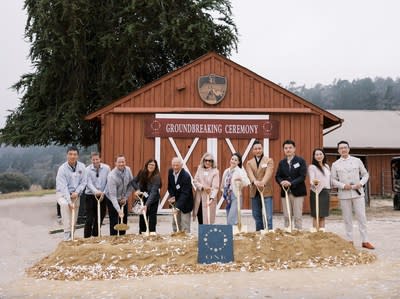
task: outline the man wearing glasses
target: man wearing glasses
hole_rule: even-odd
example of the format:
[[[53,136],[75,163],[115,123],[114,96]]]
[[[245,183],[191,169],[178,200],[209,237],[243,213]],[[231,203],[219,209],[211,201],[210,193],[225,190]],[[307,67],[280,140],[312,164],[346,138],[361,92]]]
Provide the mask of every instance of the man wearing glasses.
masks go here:
[[[369,178],[369,175],[361,160],[353,156],[349,155],[350,149],[348,141],[340,141],[337,145],[339,153],[341,157],[336,161],[332,165],[331,173],[332,185],[338,188],[338,198],[340,199],[340,203],[345,226],[346,236],[349,242],[353,244],[353,235],[352,212],[353,208],[359,225],[359,229],[362,241],[362,248],[374,249],[374,246],[368,242],[367,231],[367,223],[365,209],[364,186],[367,182]]]
[[[87,186],[85,191],[86,199],[86,219],[84,231],[84,237],[88,238],[92,236],[99,236],[98,227],[98,222],[97,203],[100,199],[100,223],[102,224],[105,216],[106,210],[106,204],[105,189],[107,181],[107,177],[110,171],[110,168],[107,164],[101,163],[101,159],[98,152],[91,152],[91,164],[86,168],[87,172],[88,179]]]

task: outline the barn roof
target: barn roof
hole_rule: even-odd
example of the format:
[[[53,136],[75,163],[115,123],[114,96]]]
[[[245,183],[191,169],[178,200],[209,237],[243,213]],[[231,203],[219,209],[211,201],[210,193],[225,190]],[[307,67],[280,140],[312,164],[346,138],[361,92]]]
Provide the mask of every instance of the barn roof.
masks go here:
[[[337,148],[337,141],[344,140],[349,142],[351,148],[395,148],[400,149],[400,138],[398,138],[400,126],[400,111],[376,110],[329,110],[329,112],[337,115],[344,120],[342,127],[324,136],[323,143],[325,148]]]
[[[264,78],[250,70],[214,52],[211,52],[202,56],[182,67],[177,69],[142,87],[116,100],[102,108],[86,116],[85,120],[93,120],[101,117],[101,115],[112,112],[131,111],[149,112],[149,109],[158,113],[200,113],[204,112],[223,113],[238,113],[242,112],[251,113],[289,113],[292,111],[300,113],[314,113],[323,116],[323,128],[326,129],[341,123],[343,120],[332,113],[321,108],[285,89],[279,85],[272,82]],[[274,106],[271,101],[267,102],[266,98],[262,99],[266,104],[262,107],[251,103],[244,107],[227,107],[222,105],[210,106],[205,105],[197,107],[178,107],[174,105],[158,105],[161,107],[155,107],[154,103],[150,105],[148,100],[135,105],[135,99],[145,93],[153,95],[147,98],[153,101],[156,97],[151,90],[154,89],[165,81],[174,81],[170,84],[178,84],[175,88],[179,91],[186,88],[185,78],[185,73],[189,72],[196,67],[203,70],[209,69],[215,74],[226,76],[228,77],[228,89],[235,83],[229,82],[229,76],[237,75],[241,78],[236,81],[240,84],[247,84],[242,82],[243,76],[269,89],[274,93],[280,94],[283,102],[283,100],[289,99],[290,103],[281,104]],[[127,107],[136,107],[135,110],[127,110]],[[213,69],[214,65],[218,65],[217,69]],[[197,82],[192,82],[189,84],[197,84]],[[251,97],[252,94],[243,96]],[[229,69],[228,74],[226,69]]]

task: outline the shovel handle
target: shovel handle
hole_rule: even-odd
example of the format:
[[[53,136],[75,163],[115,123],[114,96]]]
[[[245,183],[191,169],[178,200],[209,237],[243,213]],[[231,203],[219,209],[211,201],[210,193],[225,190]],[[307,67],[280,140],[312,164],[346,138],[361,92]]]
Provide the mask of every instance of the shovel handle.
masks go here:
[[[313,182],[312,182],[315,188],[315,200],[316,218],[316,230],[319,231],[319,192],[317,188],[319,184],[319,180],[313,180]]]
[[[180,231],[177,218],[175,205],[171,203],[170,202],[171,209],[172,207],[173,215],[173,216],[177,230],[177,232],[181,232]]]
[[[147,215],[146,211],[143,210],[143,215],[146,227],[146,235],[149,235],[149,225],[147,217]],[[144,207],[143,196],[144,195],[137,195],[137,197],[140,201],[142,207]]]
[[[75,224],[75,203],[76,202],[72,201],[71,212],[71,238],[72,242],[74,240]]]
[[[286,206],[288,214],[289,226],[290,230],[292,230],[292,225],[291,212],[291,208],[288,194],[290,187],[286,187],[282,186],[283,189],[285,193]]]
[[[264,187],[261,187],[257,186],[257,191],[259,192],[262,208],[262,215],[263,217],[264,231],[267,227],[267,220],[265,208],[264,197],[263,193],[264,189]]]
[[[101,234],[101,216],[100,207],[100,203],[103,199],[104,198],[104,194],[102,194],[99,196],[98,197],[95,193],[95,198],[97,201],[97,215],[98,235],[100,238]]]
[[[237,183],[236,185],[238,197],[237,199],[237,203],[238,223],[238,228],[240,234],[242,226],[241,215],[241,208],[240,204],[241,196],[241,184]]]

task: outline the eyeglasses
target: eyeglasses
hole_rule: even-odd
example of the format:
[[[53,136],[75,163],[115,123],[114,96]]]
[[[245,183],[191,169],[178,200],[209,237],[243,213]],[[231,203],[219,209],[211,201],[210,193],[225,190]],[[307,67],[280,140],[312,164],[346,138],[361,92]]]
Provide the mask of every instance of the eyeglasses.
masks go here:
[[[211,159],[204,159],[204,162],[208,162],[212,163],[214,161]]]

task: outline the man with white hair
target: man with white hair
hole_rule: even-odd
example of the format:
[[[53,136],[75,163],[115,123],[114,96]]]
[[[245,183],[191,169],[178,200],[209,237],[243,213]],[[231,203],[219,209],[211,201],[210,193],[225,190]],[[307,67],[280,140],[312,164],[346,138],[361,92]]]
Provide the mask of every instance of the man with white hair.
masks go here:
[[[193,198],[192,183],[190,175],[183,167],[183,163],[181,159],[175,156],[171,161],[172,167],[168,172],[168,190],[170,197],[168,200],[171,205],[173,206],[173,210],[176,216],[178,226],[177,228],[173,218],[172,225],[173,231],[175,232],[178,230],[190,232],[191,214],[193,207]]]

